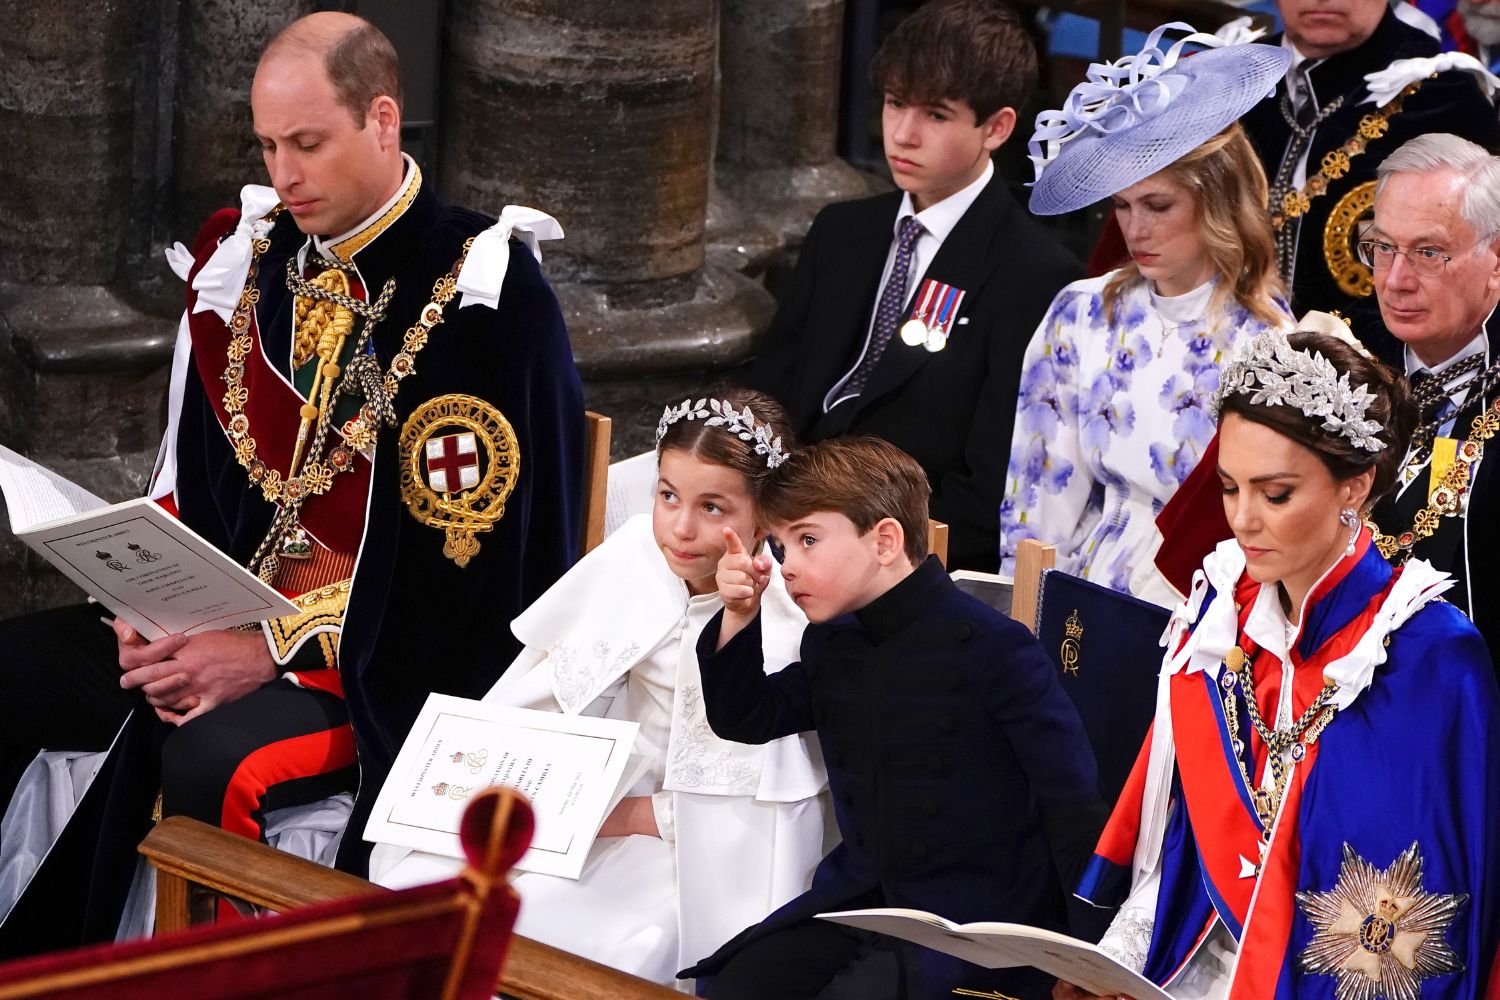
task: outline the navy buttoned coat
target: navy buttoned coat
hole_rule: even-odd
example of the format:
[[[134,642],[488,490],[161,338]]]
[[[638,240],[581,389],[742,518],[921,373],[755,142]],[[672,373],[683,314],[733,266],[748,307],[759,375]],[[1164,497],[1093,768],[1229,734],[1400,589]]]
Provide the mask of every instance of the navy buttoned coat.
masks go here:
[[[1102,824],[1103,806],[1097,796],[1096,765],[1080,720],[1041,647],[1024,627],[958,590],[934,557],[886,593],[853,614],[810,626],[803,635],[802,660],[770,675],[763,673],[758,619],[717,650],[721,617],[710,621],[698,643],[707,717],[720,737],[756,745],[795,732],[816,730],[822,744],[842,842],[819,865],[810,888],[686,974],[710,975],[750,941],[833,909],[877,905],[928,910],[956,921],[997,920],[1060,928],[1065,924],[1065,883],[1080,869]],[[945,996],[959,986],[1035,995],[1041,983],[1029,969],[993,972],[913,946],[902,958],[910,997]]]

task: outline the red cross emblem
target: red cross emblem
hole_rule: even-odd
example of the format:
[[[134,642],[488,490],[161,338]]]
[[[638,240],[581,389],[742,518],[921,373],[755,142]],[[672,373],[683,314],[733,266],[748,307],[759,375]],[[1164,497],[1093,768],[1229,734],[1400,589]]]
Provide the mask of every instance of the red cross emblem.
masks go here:
[[[472,489],[478,485],[480,477],[475,434],[470,431],[446,436],[430,438],[425,442],[425,456],[429,487],[436,493],[450,494]]]

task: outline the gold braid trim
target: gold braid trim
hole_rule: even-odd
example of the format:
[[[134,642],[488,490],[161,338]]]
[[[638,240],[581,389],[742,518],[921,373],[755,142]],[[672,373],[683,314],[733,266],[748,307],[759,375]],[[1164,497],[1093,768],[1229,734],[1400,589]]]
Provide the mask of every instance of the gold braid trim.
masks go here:
[[[379,236],[407,210],[415,199],[422,185],[423,177],[419,167],[413,161],[412,166],[412,175],[398,201],[378,219],[353,236],[328,248],[339,258],[346,263],[351,262],[355,254],[361,250]]]
[[[1417,92],[1424,81],[1416,81],[1405,88],[1385,106],[1363,116],[1354,135],[1340,147],[1324,155],[1319,172],[1309,179],[1301,189],[1287,191],[1276,203],[1276,193],[1272,193],[1271,220],[1274,229],[1279,232],[1288,220],[1297,218],[1309,212],[1312,200],[1326,193],[1331,181],[1344,177],[1351,168],[1351,161],[1364,153],[1369,143],[1385,135],[1389,128],[1389,120],[1402,111],[1403,101]]]
[[[291,601],[303,610],[298,614],[269,619],[266,624],[272,641],[277,662],[283,665],[288,662],[301,644],[311,636],[317,635],[328,667],[336,667],[335,646],[336,632],[341,629],[352,581],[347,579],[300,595]]]
[[[337,668],[337,638],[334,633],[323,632],[316,635],[324,658],[325,666],[330,669]]]
[[[1473,466],[1482,458],[1484,444],[1500,430],[1500,398],[1473,419],[1469,436],[1456,450],[1455,460],[1432,491],[1428,505],[1417,513],[1411,529],[1394,536],[1384,534],[1372,524],[1374,543],[1383,556],[1399,565],[1410,557],[1414,545],[1435,533],[1443,517],[1457,515],[1463,511],[1463,499],[1470,486]]]

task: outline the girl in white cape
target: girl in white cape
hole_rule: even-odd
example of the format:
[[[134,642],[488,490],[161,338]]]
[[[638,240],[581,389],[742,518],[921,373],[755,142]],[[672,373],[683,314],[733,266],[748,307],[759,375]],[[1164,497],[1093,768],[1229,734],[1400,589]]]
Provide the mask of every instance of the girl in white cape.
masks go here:
[[[651,514],[633,517],[579,562],[511,625],[525,648],[485,699],[505,705],[633,720],[641,726],[635,750],[651,758],[651,770],[606,819],[579,881],[526,872],[514,882],[524,901],[516,932],[647,979],[665,982],[805,889],[824,850],[824,768],[813,736],[791,736],[760,747],[733,743],[716,738],[704,716],[695,643],[706,622],[722,607],[713,575],[726,546],[723,528],[763,541],[755,504],[759,484],[792,446],[791,425],[779,404],[763,394],[737,389],[667,408],[657,429],[658,480]],[[770,673],[798,659],[805,617],[789,599],[774,564],[763,608],[765,662]]]

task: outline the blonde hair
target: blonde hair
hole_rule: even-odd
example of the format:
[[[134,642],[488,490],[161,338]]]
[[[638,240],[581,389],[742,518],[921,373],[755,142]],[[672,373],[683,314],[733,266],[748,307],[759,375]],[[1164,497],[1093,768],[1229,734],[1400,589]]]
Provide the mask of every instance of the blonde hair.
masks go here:
[[[1160,172],[1188,189],[1193,196],[1199,238],[1219,280],[1209,304],[1210,311],[1224,311],[1231,297],[1255,317],[1270,325],[1279,325],[1287,319],[1275,300],[1285,292],[1276,268],[1275,244],[1267,213],[1268,185],[1262,166],[1242,127],[1234,123]],[[1102,295],[1106,314],[1112,318],[1121,295],[1136,282],[1144,280],[1134,260],[1121,267],[1106,284]]]

